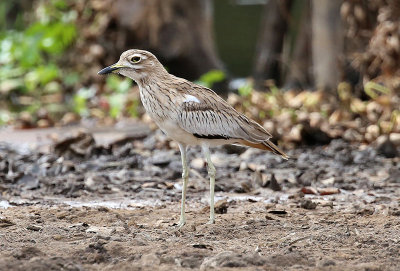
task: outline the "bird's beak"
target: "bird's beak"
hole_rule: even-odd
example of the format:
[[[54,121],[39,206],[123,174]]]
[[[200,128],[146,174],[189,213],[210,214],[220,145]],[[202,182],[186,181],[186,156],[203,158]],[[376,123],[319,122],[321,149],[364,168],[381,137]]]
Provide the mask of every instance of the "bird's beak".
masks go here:
[[[121,65],[117,63],[118,64],[114,64],[103,69],[98,72],[99,75],[100,73],[100,75],[112,73],[112,72],[121,68],[123,68],[126,66]]]

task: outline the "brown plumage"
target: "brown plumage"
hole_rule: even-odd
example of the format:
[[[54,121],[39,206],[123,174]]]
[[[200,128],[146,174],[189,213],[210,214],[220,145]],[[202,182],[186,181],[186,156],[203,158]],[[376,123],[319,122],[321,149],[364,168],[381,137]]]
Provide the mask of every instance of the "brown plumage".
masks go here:
[[[265,141],[262,143],[253,143],[244,140],[244,141],[241,142],[241,144],[251,147],[269,151],[275,153],[273,154],[281,155],[284,159],[288,159],[289,157],[279,148],[273,143],[270,141]]]
[[[188,145],[201,145],[207,160],[210,179],[210,222],[214,224],[214,191],[215,169],[210,158],[209,147],[224,144],[239,144],[273,152],[288,160],[286,154],[270,141],[271,134],[256,122],[248,118],[243,114],[238,112],[211,89],[198,85],[184,79],[169,74],[153,54],[142,50],[130,50],[123,53],[117,63],[100,71],[99,74],[115,72],[135,80],[139,86],[142,103],[148,114],[167,135],[179,143],[182,158],[183,172],[182,206],[179,226],[183,226],[185,222],[184,205],[188,175],[186,156],[186,150]]]

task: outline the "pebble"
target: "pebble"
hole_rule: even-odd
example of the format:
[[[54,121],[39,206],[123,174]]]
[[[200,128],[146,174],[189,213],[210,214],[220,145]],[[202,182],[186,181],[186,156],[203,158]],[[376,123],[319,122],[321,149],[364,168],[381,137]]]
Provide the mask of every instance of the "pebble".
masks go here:
[[[43,227],[38,225],[32,224],[30,226],[29,224],[26,228],[26,229],[34,231],[40,231],[44,228]]]
[[[335,182],[335,177],[331,177],[320,181],[322,184],[327,185],[333,185]]]
[[[205,160],[201,158],[196,158],[192,159],[190,163],[190,167],[196,169],[200,170],[204,168],[205,166]]]
[[[390,136],[390,141],[397,146],[400,146],[400,133],[391,133]]]
[[[312,210],[312,209],[316,209],[317,205],[318,204],[308,199],[303,199],[302,201],[301,199],[300,206],[302,208]]]
[[[215,203],[215,213],[220,214],[226,214],[228,209],[229,205],[228,201],[225,199],[223,200],[221,200]]]
[[[393,158],[399,156],[396,146],[387,136],[386,139],[384,139],[382,143],[380,143],[377,147],[377,152],[387,158]]]
[[[301,175],[297,178],[297,183],[301,184],[305,186],[309,186],[315,182],[317,178],[317,174],[316,172],[311,170],[307,170]]]

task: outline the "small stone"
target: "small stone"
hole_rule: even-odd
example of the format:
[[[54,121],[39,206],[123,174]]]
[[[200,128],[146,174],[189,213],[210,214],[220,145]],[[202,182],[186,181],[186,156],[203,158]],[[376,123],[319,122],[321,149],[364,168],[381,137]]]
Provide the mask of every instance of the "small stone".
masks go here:
[[[316,209],[317,205],[318,204],[308,199],[303,199],[300,203],[300,207],[306,209],[313,210],[311,209]]]
[[[190,164],[191,168],[197,169],[199,170],[205,167],[205,160],[201,158],[196,158],[192,160]]]
[[[31,224],[32,225],[28,225],[26,228],[26,229],[34,231],[40,231],[44,228],[42,226]]]
[[[320,181],[322,184],[327,185],[333,185],[335,182],[335,177],[331,177]]]
[[[221,201],[216,202],[215,207],[215,213],[220,214],[226,214],[227,212],[227,208],[228,210],[229,205],[228,201],[225,199],[223,200],[219,200]]]
[[[173,154],[169,151],[158,151],[152,156],[150,160],[153,165],[161,167],[165,167],[169,165],[173,158]]]
[[[298,177],[297,182],[305,186],[309,186],[316,181],[317,177],[316,171],[308,170],[303,173],[303,174]]]
[[[387,137],[386,138],[382,143],[377,146],[377,152],[387,158],[393,158],[398,156],[399,155],[395,144]]]
[[[269,182],[267,187],[274,191],[281,191],[282,189],[280,185],[277,181],[274,174],[273,175],[272,173],[271,178]]]
[[[400,133],[391,133],[389,138],[392,143],[397,146],[400,146]]]

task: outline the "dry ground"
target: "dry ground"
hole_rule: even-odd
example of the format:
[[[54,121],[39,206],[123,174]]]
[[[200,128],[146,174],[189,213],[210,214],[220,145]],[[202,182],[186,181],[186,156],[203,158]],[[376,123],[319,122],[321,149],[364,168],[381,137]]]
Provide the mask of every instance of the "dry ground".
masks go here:
[[[208,270],[214,267],[218,269],[251,270],[399,270],[400,234],[399,217],[387,215],[383,212],[373,214],[366,212],[342,212],[327,206],[309,210],[296,207],[273,206],[258,202],[241,201],[229,204],[228,213],[217,215],[216,225],[206,225],[207,212],[200,212],[202,205],[191,201],[188,216],[188,224],[180,230],[175,229],[174,224],[178,218],[179,203],[166,204],[155,207],[144,207],[131,210],[85,207],[51,206],[42,205],[14,207],[1,211],[1,216],[13,224],[8,227],[3,219],[0,238],[1,247],[0,258],[0,270],[164,270],[197,269]],[[275,209],[286,210],[286,214],[279,215],[268,212]]]
[[[286,162],[263,152],[218,148],[213,156],[218,168],[217,185],[218,212],[215,225],[206,225],[208,218],[207,202],[208,186],[204,164],[197,149],[192,150],[189,155],[192,161],[191,179],[188,194],[187,225],[178,231],[174,224],[179,220],[180,178],[179,151],[157,134],[150,134],[146,138],[134,139],[115,145],[111,148],[89,147],[93,142],[84,137],[83,141],[90,144],[75,143],[73,151],[64,142],[63,153],[42,153],[17,149],[8,144],[0,146],[0,270],[209,270],[213,268],[217,270],[400,270],[400,159],[380,157],[373,146],[363,146],[336,141],[325,147],[299,148],[289,152],[293,159]],[[77,158],[75,151],[84,153]]]

